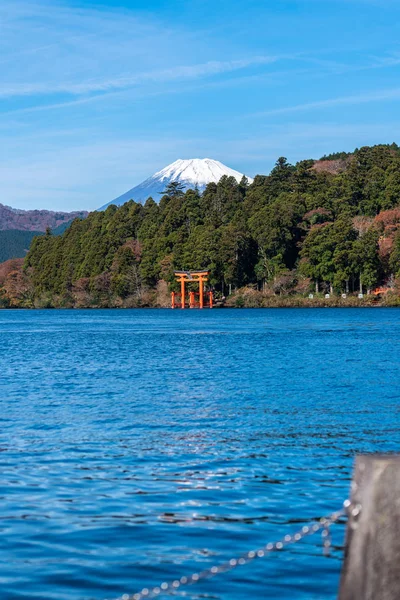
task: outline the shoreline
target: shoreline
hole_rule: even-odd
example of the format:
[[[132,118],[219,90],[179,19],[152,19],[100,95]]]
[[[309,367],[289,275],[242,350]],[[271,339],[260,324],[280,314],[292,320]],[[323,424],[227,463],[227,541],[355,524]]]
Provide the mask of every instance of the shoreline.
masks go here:
[[[211,310],[236,310],[249,309],[253,310],[262,309],[353,309],[362,308],[367,309],[400,308],[400,299],[394,302],[369,302],[347,303],[334,301],[317,303],[313,302],[308,303],[302,302],[285,302],[267,303],[257,306],[251,305],[237,306],[230,304],[222,306],[214,306]],[[44,310],[66,310],[70,311],[77,310],[145,310],[170,310],[178,312],[183,310],[201,310],[200,308],[196,307],[192,309],[188,307],[184,309],[177,307],[173,309],[169,306],[153,306],[149,305],[135,306],[97,305],[93,306],[23,306],[0,306],[0,311],[18,311],[27,310],[31,311]],[[205,312],[210,310],[208,307],[203,307]]]

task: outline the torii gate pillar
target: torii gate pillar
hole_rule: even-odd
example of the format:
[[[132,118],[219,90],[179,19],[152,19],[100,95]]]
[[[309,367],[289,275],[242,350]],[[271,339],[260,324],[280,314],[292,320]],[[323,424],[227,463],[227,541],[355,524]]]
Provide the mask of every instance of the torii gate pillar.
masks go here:
[[[203,278],[199,278],[199,307],[202,309],[204,305],[204,283]]]
[[[181,308],[184,309],[185,307],[185,282],[184,278],[181,278],[180,283],[181,281]]]

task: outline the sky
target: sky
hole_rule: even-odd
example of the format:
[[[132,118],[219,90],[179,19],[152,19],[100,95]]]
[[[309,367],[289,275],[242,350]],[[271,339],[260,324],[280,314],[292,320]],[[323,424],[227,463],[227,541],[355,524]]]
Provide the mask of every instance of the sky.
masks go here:
[[[0,203],[23,209],[95,210],[178,158],[212,158],[250,176],[268,173],[280,155],[292,162],[371,144],[400,142],[400,0],[95,0],[0,0]]]

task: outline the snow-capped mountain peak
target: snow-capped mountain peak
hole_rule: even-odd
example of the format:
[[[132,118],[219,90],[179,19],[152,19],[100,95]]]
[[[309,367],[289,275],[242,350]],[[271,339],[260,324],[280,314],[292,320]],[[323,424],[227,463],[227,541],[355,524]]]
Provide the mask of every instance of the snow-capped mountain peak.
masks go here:
[[[182,184],[185,190],[190,189],[198,188],[200,192],[204,190],[208,183],[212,182],[217,183],[224,175],[234,177],[238,183],[242,179],[243,174],[230,168],[218,161],[207,158],[202,159],[189,159],[187,160],[179,159],[153,175],[137,186],[100,208],[101,211],[111,204],[120,205],[132,199],[138,202],[144,202],[151,196],[156,201],[160,200],[160,195],[163,191],[168,183],[173,182],[178,182]],[[249,182],[253,182],[251,178],[248,178]]]
[[[196,185],[206,185],[211,182],[217,183],[223,175],[232,176],[239,182],[244,175],[222,164],[221,162],[207,158],[203,159],[195,159],[185,160],[179,159],[155,174],[152,178],[164,181],[166,179],[173,181],[191,182]]]

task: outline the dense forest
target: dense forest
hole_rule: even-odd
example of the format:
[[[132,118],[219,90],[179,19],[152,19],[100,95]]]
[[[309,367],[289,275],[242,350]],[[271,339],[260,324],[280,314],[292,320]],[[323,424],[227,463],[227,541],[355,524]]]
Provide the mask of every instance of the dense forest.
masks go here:
[[[2,230],[0,222],[0,263],[1,263],[10,259],[22,258],[26,256],[33,238],[39,235],[43,235],[41,231],[33,230],[18,230],[16,229]],[[51,230],[53,235],[60,235],[69,227],[72,222],[72,220],[63,223]],[[44,232],[46,228],[42,231]]]
[[[269,176],[257,175],[250,186],[245,178],[238,184],[234,178],[223,177],[218,184],[209,184],[201,196],[195,189],[184,193],[178,184],[170,184],[158,203],[150,197],[143,206],[132,200],[120,207],[110,206],[104,211],[93,212],[85,219],[76,219],[60,237],[49,232],[33,240],[22,271],[12,277],[21,279],[24,294],[12,304],[44,306],[122,306],[163,305],[168,302],[168,292],[175,286],[173,273],[175,269],[210,269],[210,285],[217,296],[232,296],[239,307],[247,296],[242,289],[251,290],[259,305],[266,305],[262,298],[275,297],[308,297],[311,291],[315,296],[369,293],[379,286],[397,295],[396,278],[400,278],[400,148],[395,144],[360,148],[350,154],[342,153],[325,156],[320,161],[306,160],[291,166],[285,158],[279,158]],[[3,283],[3,305],[10,294]]]
[[[39,235],[39,232],[14,230],[6,230],[4,231],[0,230],[0,263],[1,263],[11,258],[20,258],[25,256],[30,246],[31,242],[35,236]]]

